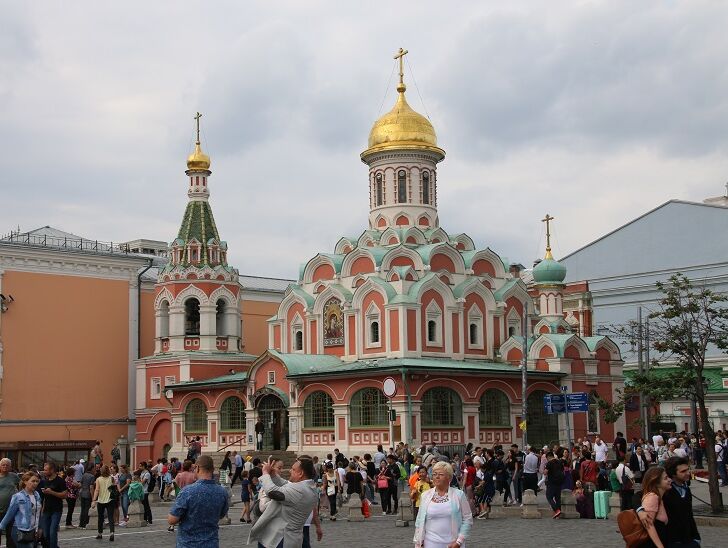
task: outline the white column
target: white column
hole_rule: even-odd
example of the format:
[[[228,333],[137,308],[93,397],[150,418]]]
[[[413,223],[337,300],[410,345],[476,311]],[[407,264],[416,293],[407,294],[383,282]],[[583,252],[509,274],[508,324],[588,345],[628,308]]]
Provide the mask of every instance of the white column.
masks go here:
[[[216,350],[216,306],[213,304],[200,305],[200,345],[199,349],[202,351],[212,351]]]
[[[170,305],[169,312],[169,334],[170,338],[169,347],[169,352],[180,352],[184,351],[185,315],[183,305]]]

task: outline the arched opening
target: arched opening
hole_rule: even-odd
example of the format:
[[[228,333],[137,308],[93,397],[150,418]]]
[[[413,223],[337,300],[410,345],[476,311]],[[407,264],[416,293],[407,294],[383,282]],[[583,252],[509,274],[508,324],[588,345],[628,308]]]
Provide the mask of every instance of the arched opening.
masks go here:
[[[242,400],[236,396],[231,396],[224,400],[220,412],[220,431],[229,431],[240,432],[245,430],[246,421],[245,406]]]
[[[226,301],[223,299],[218,299],[216,303],[216,332],[217,336],[227,336],[226,321]]]
[[[422,427],[461,426],[463,423],[462,400],[458,394],[452,389],[443,387],[439,387],[430,389],[424,393],[422,401]]]
[[[379,322],[377,321],[372,321],[370,327],[370,342],[373,343],[380,343],[379,339],[380,335],[379,331]]]
[[[207,434],[207,407],[201,399],[195,398],[186,405],[184,421],[185,427],[185,433]]]
[[[470,323],[469,328],[469,339],[470,345],[475,345],[479,344],[478,335],[478,325],[475,323]]]
[[[350,427],[364,427],[375,426],[384,427],[388,425],[387,400],[383,393],[379,390],[375,388],[364,388],[355,393],[352,397],[350,404]]]
[[[516,328],[512,326],[508,328],[508,336],[511,337],[516,335]]]
[[[424,171],[422,175],[422,204],[430,204],[430,177],[428,171]]]
[[[159,328],[158,337],[163,338],[169,336],[169,303],[167,300],[163,300],[160,304],[159,309]]]
[[[397,185],[398,189],[398,203],[406,203],[407,201],[406,173],[403,169],[398,172],[398,181]]]
[[[480,399],[479,411],[481,428],[486,427],[510,427],[511,422],[510,409],[510,403],[508,397],[503,391],[491,388],[486,390]]]
[[[437,343],[437,324],[436,320],[429,320],[427,324],[427,339],[429,343]]]
[[[382,174],[377,174],[376,181],[376,206],[383,206],[383,189]]]
[[[192,297],[185,301],[185,335],[200,335],[200,301],[196,298]]]
[[[258,421],[263,424],[263,450],[285,450],[288,445],[288,415],[283,401],[277,396],[273,394],[266,394],[258,401],[257,408]]]
[[[546,445],[550,447],[554,444],[559,443],[558,418],[557,414],[546,414],[544,407],[544,397],[548,393],[542,390],[536,390],[529,395],[527,399],[527,427],[529,444],[538,447]]]
[[[303,332],[300,330],[295,331],[294,350],[298,351],[302,351],[303,349]]]
[[[304,402],[304,427],[309,428],[334,428],[334,423],[333,400],[325,391],[316,391],[309,395]]]

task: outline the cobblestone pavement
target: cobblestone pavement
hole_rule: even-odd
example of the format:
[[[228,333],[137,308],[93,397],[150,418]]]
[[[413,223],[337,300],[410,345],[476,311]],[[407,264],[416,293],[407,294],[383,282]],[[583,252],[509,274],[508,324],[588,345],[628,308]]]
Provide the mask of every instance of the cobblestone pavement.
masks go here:
[[[585,542],[604,548],[622,548],[624,544],[618,532],[614,521],[590,520],[553,520],[546,517],[536,520],[526,520],[518,518],[505,518],[490,520],[476,520],[468,546],[482,548],[507,546],[516,548],[536,545],[549,548],[583,547]],[[314,542],[312,546],[344,548],[399,548],[412,546],[413,527],[395,527],[394,518],[387,516],[376,516],[361,523],[350,523],[340,518],[337,522],[323,521],[324,537],[320,543]],[[117,527],[114,547],[138,547],[173,548],[175,544],[175,534],[166,531],[166,518],[168,507],[160,506],[153,509],[155,521],[153,526],[140,529],[128,529]],[[234,506],[230,513],[234,524],[220,528],[220,546],[240,548],[247,540],[250,526],[236,521],[239,516],[239,506]],[[104,532],[103,542],[95,540],[95,529],[91,528],[84,531],[78,529],[61,531],[60,546],[86,548],[102,546],[108,546],[108,531]],[[700,527],[704,548],[714,548],[725,547],[728,529],[723,527]]]

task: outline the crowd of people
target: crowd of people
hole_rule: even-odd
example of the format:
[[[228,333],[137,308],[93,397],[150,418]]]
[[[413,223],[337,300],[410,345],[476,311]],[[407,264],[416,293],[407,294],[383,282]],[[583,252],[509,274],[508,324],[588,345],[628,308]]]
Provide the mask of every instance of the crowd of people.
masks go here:
[[[90,454],[89,463],[82,459],[62,469],[50,462],[15,473],[10,459],[0,459],[0,533],[6,537],[8,547],[37,545],[57,548],[58,532],[65,504],[65,528],[87,528],[91,508],[97,508],[97,540],[108,526],[108,541],[114,541],[115,527],[126,526],[130,502],[140,501],[145,521],[153,523],[149,495],[156,492],[161,500],[175,501],[167,519],[169,532],[177,531],[178,546],[217,546],[219,520],[229,512],[228,485],[237,497],[236,483],[240,482],[241,521],[252,524],[249,540],[264,548],[310,546],[312,525],[319,540],[323,537],[319,512],[334,522],[343,504],[356,496],[365,517],[370,517],[372,505],[380,505],[383,515],[398,515],[401,496],[410,497],[415,521],[414,546],[428,548],[457,548],[468,538],[473,519],[489,519],[497,493],[502,506],[522,505],[525,490],[543,491],[556,519],[562,517],[561,496],[564,489],[572,492],[581,518],[600,518],[600,493],[619,492],[621,510],[635,509],[649,536],[649,547],[698,547],[700,537],[692,515],[691,466],[702,466],[704,438],[683,433],[655,434],[650,440],[634,439],[629,443],[620,432],[611,444],[597,437],[574,440],[571,448],[558,445],[544,448],[511,446],[465,447],[463,452],[444,453],[435,445],[413,449],[403,442],[386,450],[380,444],[374,452],[347,457],[337,449],[324,458],[299,456],[289,471],[290,480],[284,480],[283,462],[272,458],[265,460],[228,451],[216,472],[211,457],[200,454],[200,446],[193,440],[186,460],[159,458],[156,463],[142,461],[134,471],[119,462],[118,447],[111,451],[111,459],[105,461],[98,442]],[[721,480],[726,485],[724,454],[728,454],[728,441],[722,431],[717,433],[715,448]],[[78,506],[78,525],[73,524]]]

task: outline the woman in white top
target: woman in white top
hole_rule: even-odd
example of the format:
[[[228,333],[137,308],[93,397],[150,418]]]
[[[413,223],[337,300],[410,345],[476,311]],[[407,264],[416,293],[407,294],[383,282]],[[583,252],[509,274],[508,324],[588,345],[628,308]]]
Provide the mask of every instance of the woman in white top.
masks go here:
[[[448,463],[440,461],[432,466],[432,479],[434,487],[421,495],[418,515],[416,520],[414,542],[416,548],[457,548],[462,547],[469,534],[473,521],[471,509],[464,493],[459,489],[450,487],[454,469]]]
[[[96,480],[94,493],[92,499],[92,508],[98,504],[98,526],[96,539],[102,539],[105,513],[108,517],[110,533],[109,541],[114,541],[114,511],[115,501],[112,501],[111,488],[116,487],[108,465],[104,465],[101,470],[101,474]]]

